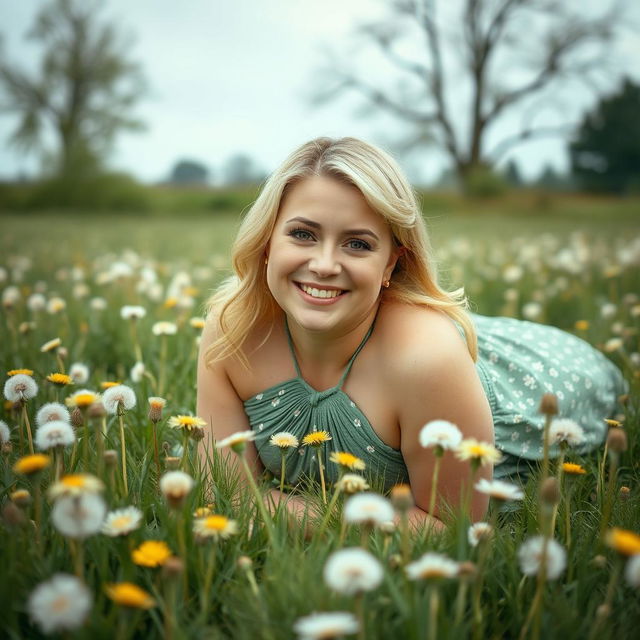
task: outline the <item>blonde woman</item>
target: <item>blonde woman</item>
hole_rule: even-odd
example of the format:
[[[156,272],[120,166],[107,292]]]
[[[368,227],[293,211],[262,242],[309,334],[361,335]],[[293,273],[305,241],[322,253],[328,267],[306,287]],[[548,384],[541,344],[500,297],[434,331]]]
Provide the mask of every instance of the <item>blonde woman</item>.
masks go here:
[[[198,414],[211,424],[216,441],[239,431],[254,430],[246,455],[258,475],[265,468],[280,476],[280,452],[268,440],[277,432],[288,431],[300,440],[312,431],[326,431],[329,438],[322,445],[327,460],[331,451],[346,451],[362,459],[386,489],[399,482],[409,483],[415,500],[412,521],[439,524],[443,504],[458,505],[470,478],[470,465],[447,453],[441,467],[436,507],[428,513],[435,456],[432,448],[422,448],[418,435],[424,424],[435,419],[454,422],[465,437],[494,444],[505,453],[495,475],[511,474],[522,460],[540,458],[542,419],[536,411],[542,392],[557,391],[565,398],[559,406],[582,424],[585,434],[582,450],[597,446],[604,436],[604,418],[609,416],[624,385],[617,368],[587,344],[556,329],[510,319],[469,316],[463,291],[448,292],[439,286],[425,225],[414,194],[394,159],[380,149],[354,138],[319,138],[295,150],[271,176],[241,225],[232,253],[235,276],[222,284],[211,299],[198,364]],[[292,485],[306,477],[319,477],[314,447],[301,446],[286,458],[286,481]],[[481,519],[487,505],[487,496],[474,491],[470,506],[470,518]],[[298,513],[305,507],[297,497],[286,497],[287,507]],[[480,467],[476,479],[492,477],[491,464]],[[325,470],[329,480],[337,479],[332,463]],[[571,377],[572,394],[560,385]],[[275,488],[271,495],[276,502],[284,498]],[[564,351],[563,363],[554,359],[561,347]]]

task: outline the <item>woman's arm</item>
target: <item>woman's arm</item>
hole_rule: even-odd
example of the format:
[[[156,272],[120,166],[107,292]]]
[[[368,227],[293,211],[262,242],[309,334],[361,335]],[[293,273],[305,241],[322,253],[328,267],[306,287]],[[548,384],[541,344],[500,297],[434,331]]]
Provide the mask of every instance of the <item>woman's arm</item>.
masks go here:
[[[444,314],[433,311],[418,314],[410,314],[401,333],[402,343],[396,351],[394,385],[398,401],[401,436],[401,449],[409,474],[410,482],[417,508],[428,517],[439,518],[445,502],[455,509],[459,508],[472,480],[470,462],[457,460],[451,451],[446,451],[442,459],[437,486],[437,499],[433,514],[428,514],[435,461],[434,450],[422,448],[419,441],[420,430],[429,421],[439,419],[450,421],[458,426],[464,437],[494,443],[493,424],[490,408],[473,362],[462,339],[455,326]],[[473,522],[484,517],[488,504],[488,497],[471,489],[470,516]],[[479,478],[492,478],[492,466],[480,467],[473,479],[474,484]],[[421,519],[422,515],[416,511],[414,518]]]

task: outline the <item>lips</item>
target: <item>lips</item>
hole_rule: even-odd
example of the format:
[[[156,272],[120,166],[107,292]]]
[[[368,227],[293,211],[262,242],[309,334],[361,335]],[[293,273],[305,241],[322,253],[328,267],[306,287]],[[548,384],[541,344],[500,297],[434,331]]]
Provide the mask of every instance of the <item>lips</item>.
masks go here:
[[[318,287],[302,283],[295,283],[303,292],[312,297],[318,299],[334,299],[345,293],[345,290],[334,288]]]

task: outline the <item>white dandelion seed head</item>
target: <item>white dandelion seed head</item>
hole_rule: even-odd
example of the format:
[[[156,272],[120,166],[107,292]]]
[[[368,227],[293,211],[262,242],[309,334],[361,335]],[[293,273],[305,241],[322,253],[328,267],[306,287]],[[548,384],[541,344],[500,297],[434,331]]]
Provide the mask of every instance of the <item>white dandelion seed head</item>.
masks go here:
[[[85,584],[77,577],[65,574],[56,574],[50,580],[40,583],[29,596],[27,607],[31,618],[45,634],[77,629],[84,623],[91,609],[93,598],[91,592]]]
[[[286,431],[282,431],[272,435],[269,441],[271,445],[284,449],[292,448],[298,447],[299,443],[298,438],[294,435]]]
[[[344,518],[347,523],[355,523],[377,525],[394,519],[394,510],[389,500],[378,494],[368,492],[364,492],[352,496],[345,502],[344,511]]]
[[[549,440],[551,444],[559,444],[564,443],[573,447],[581,445],[585,440],[585,436],[584,431],[580,425],[571,419],[559,419],[553,420],[549,430]]]
[[[336,551],[330,555],[324,566],[323,573],[325,584],[334,591],[346,595],[352,595],[377,588],[383,579],[384,572],[381,564],[372,554],[361,548],[349,548]]]
[[[164,496],[169,499],[178,500],[184,498],[190,492],[194,485],[194,481],[192,477],[186,473],[181,471],[176,470],[165,473],[160,480],[160,489]]]
[[[105,298],[99,297],[93,297],[90,301],[89,305],[91,310],[99,311],[104,311],[107,307],[107,302]]]
[[[488,495],[492,498],[503,501],[520,500],[524,498],[524,493],[517,485],[500,480],[489,480],[482,478],[475,485],[475,489],[479,492]]]
[[[470,526],[468,530],[468,539],[469,543],[472,547],[476,547],[482,541],[489,539],[493,532],[493,528],[488,522],[477,522]]]
[[[438,446],[448,450],[457,448],[462,440],[462,434],[456,425],[446,420],[433,420],[424,425],[421,430],[419,435],[419,439],[421,446],[426,448]]]
[[[43,311],[46,307],[46,300],[45,296],[41,293],[33,293],[28,297],[27,302],[27,306],[30,311],[35,312]]]
[[[143,318],[146,316],[146,310],[144,307],[137,305],[126,305],[121,308],[120,313],[122,319],[129,320],[135,320]]]
[[[356,634],[359,630],[359,624],[357,619],[354,614],[345,612],[327,612],[325,613],[315,613],[298,619],[293,626],[294,631],[298,634],[299,640],[328,640],[342,636]]]
[[[39,410],[36,415],[36,422],[38,426],[42,426],[46,423],[52,421],[59,421],[70,422],[70,414],[67,408],[63,405],[56,402],[44,404]]]
[[[8,426],[4,421],[0,420],[0,445],[10,442],[10,430]]]
[[[111,537],[124,536],[139,528],[141,524],[143,516],[142,512],[134,506],[128,506],[123,508],[112,511],[108,513],[101,527],[101,532],[106,535]]]
[[[38,391],[38,386],[34,379],[30,376],[25,374],[17,374],[7,379],[4,386],[4,394],[6,399],[14,403],[23,400],[27,400],[35,396]]]
[[[157,336],[164,335],[175,335],[177,332],[177,325],[174,323],[166,321],[160,321],[153,324],[152,329],[152,333]]]
[[[118,410],[119,405],[122,405],[125,410],[129,410],[136,406],[136,397],[134,391],[126,385],[116,385],[105,390],[102,396],[102,402],[107,413],[116,414]]]
[[[2,295],[2,303],[4,307],[13,307],[20,301],[22,296],[18,287],[13,285],[4,289]]]
[[[130,372],[130,377],[133,383],[140,383],[143,379],[146,369],[144,363],[138,360],[132,368]]]
[[[64,536],[75,539],[81,539],[99,533],[106,514],[106,505],[102,497],[95,493],[82,493],[75,495],[68,495],[60,497],[55,501],[51,514],[52,521],[57,530]]]
[[[88,382],[90,373],[88,366],[82,363],[72,363],[69,369],[69,376],[71,377],[75,384],[85,384]]]
[[[405,569],[408,579],[413,580],[445,578],[451,578],[457,576],[459,569],[459,564],[455,561],[441,554],[429,552],[425,554],[416,561],[407,565]]]
[[[609,302],[602,305],[600,310],[602,318],[609,319],[615,316],[617,312],[617,306],[614,304]]]
[[[522,314],[525,319],[530,320],[534,320],[539,319],[542,313],[543,309],[541,304],[537,302],[530,302],[525,304],[522,308]]]
[[[74,443],[76,439],[75,433],[69,422],[61,420],[51,420],[38,427],[35,434],[35,445],[39,450],[44,451],[56,447],[65,447]]]
[[[62,298],[55,296],[47,301],[46,309],[49,314],[54,315],[66,309],[66,301]]]
[[[640,554],[635,554],[630,557],[625,566],[625,578],[628,584],[636,588],[640,587]]]
[[[526,575],[531,576],[537,575],[541,568],[543,559],[543,550],[545,538],[542,536],[536,536],[530,538],[523,543],[518,551],[518,559],[521,571]],[[558,542],[552,539],[548,539],[546,544],[545,563],[547,580],[554,580],[558,578],[564,570],[566,566],[566,551]]]
[[[345,473],[335,484],[335,489],[349,495],[361,492],[366,491],[370,488],[364,477],[357,474]]]

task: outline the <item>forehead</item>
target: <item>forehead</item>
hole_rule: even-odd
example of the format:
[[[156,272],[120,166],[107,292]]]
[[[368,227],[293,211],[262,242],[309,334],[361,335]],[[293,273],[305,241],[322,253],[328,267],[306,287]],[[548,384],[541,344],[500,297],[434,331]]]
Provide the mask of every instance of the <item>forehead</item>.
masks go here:
[[[282,201],[278,216],[278,223],[284,224],[289,218],[300,215],[311,219],[319,218],[324,219],[328,222],[344,221],[351,224],[357,221],[359,225],[365,225],[375,229],[379,232],[389,228],[383,217],[371,208],[358,188],[337,179],[325,176],[312,176],[296,183],[291,187]]]

